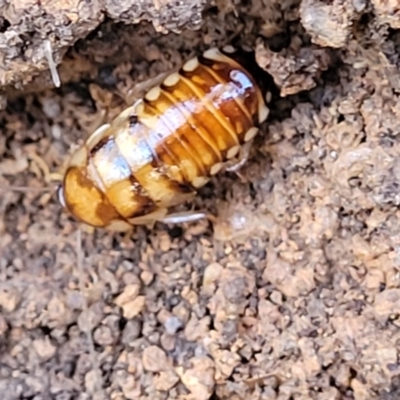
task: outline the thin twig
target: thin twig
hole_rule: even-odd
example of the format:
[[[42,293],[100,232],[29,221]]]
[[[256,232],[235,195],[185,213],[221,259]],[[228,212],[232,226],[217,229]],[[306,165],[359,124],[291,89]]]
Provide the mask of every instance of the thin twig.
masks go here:
[[[0,185],[0,194],[5,192],[7,191],[26,192],[48,192],[54,190],[54,188],[50,187],[31,187],[19,186],[15,186],[11,185],[7,186]]]

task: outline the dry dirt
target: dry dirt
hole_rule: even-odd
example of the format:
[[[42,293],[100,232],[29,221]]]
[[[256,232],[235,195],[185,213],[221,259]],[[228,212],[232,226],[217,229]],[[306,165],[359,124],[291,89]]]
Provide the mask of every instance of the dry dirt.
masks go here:
[[[223,1],[205,11],[202,29],[162,35],[149,23],[129,26],[107,21],[68,52],[60,69],[72,72],[60,88],[40,91],[27,88],[24,94],[8,93],[6,108],[0,115],[0,398],[6,400],[88,399],[275,400],[394,400],[400,398],[400,210],[400,167],[399,36],[394,2],[302,1],[267,3],[256,0],[243,5]],[[78,229],[79,225],[60,209],[51,183],[46,182],[47,166],[54,172],[61,166],[73,146],[85,139],[92,129],[122,110],[130,88],[176,66],[193,54],[214,45],[225,44],[232,36],[237,43],[255,48],[259,64],[272,74],[282,94],[273,101],[271,114],[240,177],[227,173],[213,178],[190,207],[215,213],[219,219],[213,224],[206,221],[172,226],[157,224],[152,231],[140,226],[130,236]]]

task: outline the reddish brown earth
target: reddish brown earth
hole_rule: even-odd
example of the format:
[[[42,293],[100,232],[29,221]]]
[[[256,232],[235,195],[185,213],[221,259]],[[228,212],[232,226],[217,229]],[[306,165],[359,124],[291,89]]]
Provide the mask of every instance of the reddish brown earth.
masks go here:
[[[13,32],[24,41],[28,31],[33,50],[43,42],[42,19],[30,13],[37,25],[10,19],[0,30],[3,96],[0,128],[0,399],[71,399],[314,400],[393,400],[399,398],[400,298],[400,182],[399,23],[399,11],[394,1],[274,1],[253,0],[245,5],[223,0],[205,9],[201,25],[196,25],[199,3],[183,3],[188,9],[174,12],[175,3],[156,4],[172,11],[137,25],[126,25],[118,21],[137,23],[134,17],[118,18],[109,13],[105,22],[100,11],[77,16],[68,35],[62,30],[54,55],[63,84],[54,90],[49,71],[39,53],[39,61],[25,51],[31,47],[7,41]],[[46,182],[46,164],[52,172],[60,168],[74,145],[85,139],[91,130],[123,109],[130,90],[172,68],[205,48],[226,43],[231,38],[256,50],[258,63],[272,75],[282,94],[272,105],[272,111],[239,178],[229,172],[218,176],[199,193],[194,205],[185,205],[218,214],[215,224],[204,221],[176,226],[156,225],[152,231],[140,226],[130,236],[78,229],[79,225],[59,208],[52,184]],[[56,9],[47,29],[57,33],[59,4],[54,2]],[[167,31],[178,26],[181,33],[158,33],[162,25]],[[23,10],[29,9],[27,2],[19,2]]]

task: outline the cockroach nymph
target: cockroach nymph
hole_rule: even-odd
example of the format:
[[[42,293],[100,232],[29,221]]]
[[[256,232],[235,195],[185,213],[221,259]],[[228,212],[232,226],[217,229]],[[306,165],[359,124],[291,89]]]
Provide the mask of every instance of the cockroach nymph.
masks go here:
[[[211,49],[185,63],[179,71],[171,74],[159,85],[149,90],[143,98],[125,110],[110,124],[98,128],[71,157],[58,192],[59,202],[77,219],[89,225],[117,231],[128,231],[135,225],[151,224],[157,221],[179,221],[181,217],[172,218],[169,209],[190,199],[211,177],[222,170],[242,164],[261,123],[267,119],[269,111],[265,103],[264,95],[253,74],[243,67],[246,58],[241,62],[237,52],[230,45],[221,50]],[[181,220],[191,220],[190,215]]]

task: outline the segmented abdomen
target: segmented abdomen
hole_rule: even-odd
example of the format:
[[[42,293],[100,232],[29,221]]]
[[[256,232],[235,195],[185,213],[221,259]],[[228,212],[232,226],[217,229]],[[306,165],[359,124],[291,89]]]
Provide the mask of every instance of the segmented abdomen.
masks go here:
[[[123,112],[108,128],[91,136],[83,148],[73,159],[64,181],[64,194],[67,205],[78,218],[96,226],[107,226],[111,221],[121,219],[127,221],[143,216],[160,208],[167,208],[182,202],[192,195],[194,190],[204,185],[210,177],[220,171],[224,162],[238,155],[241,145],[254,137],[257,132],[256,126],[265,120],[268,112],[260,90],[249,73],[232,59],[213,49],[185,63],[179,72],[169,75],[162,84],[151,89],[142,100]]]

